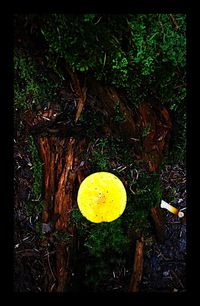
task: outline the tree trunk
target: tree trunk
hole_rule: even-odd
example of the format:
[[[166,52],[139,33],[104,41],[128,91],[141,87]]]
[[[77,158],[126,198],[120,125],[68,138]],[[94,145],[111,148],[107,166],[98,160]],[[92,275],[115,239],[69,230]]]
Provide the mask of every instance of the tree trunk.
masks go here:
[[[56,281],[52,291],[61,292],[66,291],[71,279],[71,263],[75,254],[75,250],[76,240],[77,240],[75,227],[70,224],[70,217],[71,211],[76,200],[75,199],[73,193],[75,180],[77,175],[78,162],[79,162],[77,157],[84,148],[86,144],[85,138],[78,142],[76,138],[70,137],[62,139],[56,136],[40,136],[37,140],[39,153],[40,151],[41,158],[44,164],[44,208],[42,218],[43,224],[50,224],[52,233],[57,232],[65,233],[69,234],[70,239],[66,241],[61,241],[57,242],[55,252],[55,263],[54,272]],[[52,284],[47,287],[52,289]]]
[[[39,112],[27,111],[24,115],[24,119],[28,126],[35,135],[39,152],[43,162],[44,178],[44,208],[42,216],[43,225],[48,225],[52,232],[66,232],[71,236],[71,241],[61,241],[57,244],[55,252],[55,265],[54,272],[56,280],[53,284],[47,286],[49,291],[54,291],[61,292],[66,291],[70,281],[71,270],[70,266],[71,258],[75,256],[75,252],[76,238],[75,229],[70,223],[70,217],[71,211],[76,202],[76,193],[74,188],[81,183],[85,176],[84,171],[80,166],[79,154],[87,148],[88,141],[94,137],[91,131],[85,129],[84,125],[79,123],[80,116],[83,109],[89,107],[96,113],[100,112],[105,120],[97,132],[102,135],[109,134],[115,137],[121,137],[133,145],[133,156],[138,159],[143,159],[148,161],[150,171],[155,171],[159,165],[164,150],[167,144],[171,127],[171,122],[167,110],[164,108],[157,110],[151,108],[149,104],[145,103],[138,108],[137,114],[134,114],[130,103],[125,96],[115,89],[110,87],[104,86],[99,82],[91,78],[85,79],[83,88],[76,73],[71,71],[67,68],[71,85],[67,87],[67,96],[73,97],[70,101],[66,100],[66,108],[70,112],[66,114],[70,118],[69,122],[56,108],[55,105],[50,105]],[[142,269],[142,260],[143,238],[137,242],[133,277],[131,285],[131,291],[137,291]],[[116,120],[116,107],[119,107],[121,114],[123,114],[123,118],[120,122]],[[146,135],[142,132],[147,126],[149,130]]]

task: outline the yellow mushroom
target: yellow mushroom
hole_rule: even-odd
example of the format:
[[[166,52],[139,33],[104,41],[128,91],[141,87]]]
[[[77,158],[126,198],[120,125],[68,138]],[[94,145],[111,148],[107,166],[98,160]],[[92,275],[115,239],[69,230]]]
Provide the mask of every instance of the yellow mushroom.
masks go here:
[[[90,175],[83,180],[79,188],[77,200],[79,208],[84,217],[85,217],[92,222],[96,223],[105,222],[111,222],[121,216],[125,209],[126,205],[127,197],[125,188],[123,184],[118,177],[111,173],[107,172],[97,172]]]

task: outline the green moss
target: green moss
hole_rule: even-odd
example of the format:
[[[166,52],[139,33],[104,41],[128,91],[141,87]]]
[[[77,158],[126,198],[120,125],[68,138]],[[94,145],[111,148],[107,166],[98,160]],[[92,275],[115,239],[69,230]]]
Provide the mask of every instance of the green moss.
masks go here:
[[[156,207],[160,204],[162,196],[162,190],[160,180],[159,173],[149,173],[144,169],[140,167],[137,181],[130,178],[129,185],[128,198],[127,207],[124,213],[123,217],[126,224],[128,228],[136,231],[143,232],[144,236],[148,236],[150,231],[150,221],[149,223],[150,210],[152,207]]]
[[[41,235],[41,239],[42,237],[42,227],[41,229],[42,223],[41,218],[41,214],[44,208],[44,201],[42,198],[42,183],[43,179],[42,172],[42,164],[39,157],[37,148],[35,144],[34,139],[32,135],[29,136],[28,149],[31,155],[30,159],[32,164],[33,178],[34,179],[33,184],[33,199],[28,201],[26,204],[27,214],[29,216],[35,218],[37,215],[37,221],[35,227],[37,233]]]
[[[150,212],[151,208],[159,206],[162,196],[162,192],[158,173],[150,173],[146,170],[145,163],[134,162],[130,157],[130,151],[124,152],[124,142],[115,141],[108,138],[101,138],[97,144],[96,150],[103,150],[101,157],[109,156],[111,158],[107,160],[108,166],[105,170],[111,169],[111,164],[109,164],[115,156],[118,162],[127,164],[132,160],[132,166],[127,168],[123,171],[114,173],[121,179],[127,181],[127,205],[123,214],[116,220],[110,223],[105,222],[97,224],[90,222],[84,218],[78,209],[74,209],[72,213],[72,222],[76,224],[79,239],[83,242],[85,252],[87,255],[85,259],[84,275],[87,275],[86,280],[86,286],[94,291],[98,289],[102,282],[111,275],[113,270],[117,270],[122,265],[129,269],[129,262],[131,245],[133,242],[133,237],[142,232],[146,240],[151,235]],[[134,179],[131,174],[137,168],[138,174],[137,179]],[[129,235],[130,231],[134,236]],[[97,162],[93,158],[92,162]]]
[[[111,171],[111,173],[116,166],[124,165],[128,164],[132,162],[132,157],[130,153],[132,149],[131,145],[127,143],[125,139],[119,138],[116,139],[111,137],[102,136],[96,140],[92,151],[91,152],[89,160],[92,168],[92,171]]]
[[[16,108],[27,109],[31,108],[31,104],[29,102],[30,99],[34,100],[34,98],[37,103],[37,97],[39,92],[40,86],[34,80],[34,76],[36,73],[35,67],[29,55],[16,48],[14,50],[14,105]]]
[[[14,107],[18,109],[31,109],[33,105],[42,104],[45,102],[52,101],[50,102],[56,101],[56,97],[57,95],[56,91],[57,87],[61,85],[61,81],[55,82],[50,76],[50,70],[48,71],[45,65],[45,58],[44,61],[43,67],[37,61],[37,57],[31,53],[31,50],[24,49],[20,49],[15,46],[14,53]]]
[[[52,235],[57,241],[61,241],[65,242],[70,240],[70,234],[65,230],[61,231],[55,231]]]
[[[151,129],[151,125],[149,124],[145,127],[144,128],[141,133],[141,138],[143,138],[143,139],[149,134]]]
[[[83,216],[78,208],[76,209],[74,208],[71,213],[71,221],[69,221],[73,224],[75,224],[78,230],[78,234],[81,238],[85,239],[85,238],[89,233],[91,225],[91,222],[89,221]]]
[[[130,240],[123,226],[123,222],[121,218],[114,221],[110,223],[103,222],[98,224],[92,223],[86,220],[79,212],[75,210],[72,214],[72,219],[76,224],[79,238],[84,244],[84,248],[87,255],[84,259],[83,273],[87,276],[83,279],[85,284],[91,290],[96,290],[97,288],[103,280],[111,275],[113,270],[123,263],[125,263],[125,259],[129,250]]]
[[[164,105],[170,110],[173,120],[173,133],[171,139],[169,159],[175,161],[177,157],[181,159],[185,157],[186,131],[186,37],[186,16],[182,14],[132,14],[117,15],[87,14],[77,15],[49,14],[47,15],[34,15],[16,16],[16,25],[21,24],[26,36],[25,42],[21,47],[17,46],[14,51],[14,102],[15,108],[30,109],[32,104],[42,103],[46,101],[55,101],[57,89],[62,87],[66,77],[66,65],[77,71],[93,76],[107,85],[112,85],[120,89],[130,100],[129,108],[137,109],[138,104],[145,101]],[[98,141],[93,143],[93,150],[88,153],[87,160],[91,167],[91,172],[100,171],[110,171],[119,176],[126,184],[128,200],[126,209],[121,217],[111,223],[93,224],[84,218],[76,208],[72,213],[71,222],[76,224],[79,236],[84,245],[84,249],[89,257],[85,259],[85,273],[88,286],[95,287],[110,273],[112,268],[120,265],[127,254],[130,244],[129,231],[137,232],[142,231],[146,238],[150,230],[149,215],[151,207],[158,206],[161,199],[162,191],[160,186],[159,173],[155,174],[149,173],[144,165],[134,160],[132,147],[123,139],[114,139],[110,137],[99,137]],[[42,167],[33,138],[30,137],[30,150],[32,158],[34,181],[34,195],[36,199],[41,195],[42,181]],[[92,136],[104,122],[103,116],[98,113],[94,114],[93,110],[89,106],[83,110],[79,122],[82,126],[86,125]],[[41,47],[39,54],[43,64],[39,61],[36,50],[28,47],[28,41],[33,39],[32,30],[45,47]],[[117,103],[112,120],[117,124],[125,119]],[[55,233],[56,239],[65,239],[65,233]],[[148,135],[150,126],[143,130],[141,137]],[[134,178],[131,174],[136,169],[138,173],[138,179]],[[120,165],[124,170],[116,170]],[[40,202],[36,209],[40,212]],[[42,230],[38,222],[38,232]]]
[[[39,216],[42,212],[44,207],[44,201],[42,200],[34,201],[36,200],[30,200],[27,202],[26,209],[27,207],[27,212],[28,216],[32,216],[35,215]]]
[[[109,85],[113,85],[123,91],[129,98],[133,108],[143,101],[157,101],[171,110],[176,122],[181,122],[178,128],[180,147],[185,148],[184,143],[186,119],[182,110],[186,107],[186,15],[182,14],[126,14],[120,15],[86,14],[78,15],[48,14],[44,15],[15,16],[15,22],[16,28],[23,28],[26,33],[27,37],[33,38],[33,27],[35,37],[39,37],[46,50],[42,54],[43,66],[39,65],[37,58],[32,52],[20,48],[16,48],[14,57],[16,78],[15,85],[15,104],[25,109],[33,100],[37,103],[56,98],[56,86],[65,80],[66,64],[79,71],[86,72]],[[175,138],[171,151],[181,152],[176,146],[177,142]],[[57,76],[57,81],[52,81],[48,69]],[[116,116],[116,120],[124,120],[121,116]],[[102,167],[106,166],[105,162]]]
[[[31,155],[32,168],[34,180],[33,185],[33,190],[35,198],[36,199],[37,199],[41,196],[42,188],[42,164],[40,159],[39,156],[37,148],[35,144],[33,136],[30,135],[29,138],[29,151]]]
[[[105,222],[97,224],[91,228],[89,237],[87,239],[85,243],[85,245],[89,250],[90,254],[100,258],[105,255],[112,254],[118,255],[120,256],[128,246],[129,240],[123,228],[122,219],[118,219],[114,221],[109,223]]]
[[[114,114],[112,119],[113,119],[115,123],[120,123],[124,121],[125,121],[125,117],[124,112],[123,114],[120,108],[120,104],[119,102],[115,104],[114,107]]]
[[[45,235],[42,231],[42,220],[39,218],[36,223],[35,226],[35,230],[40,240],[41,238],[41,240],[45,239]]]
[[[108,149],[109,145],[108,140],[106,137],[103,137],[99,139],[99,140],[96,144],[95,148],[92,152],[92,158],[91,163],[95,171],[96,168],[96,171],[106,171],[109,167],[109,156]]]

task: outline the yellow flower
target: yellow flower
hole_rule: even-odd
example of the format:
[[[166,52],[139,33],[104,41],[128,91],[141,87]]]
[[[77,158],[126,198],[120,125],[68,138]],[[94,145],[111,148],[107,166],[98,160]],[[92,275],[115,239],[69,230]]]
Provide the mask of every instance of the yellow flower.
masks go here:
[[[89,220],[96,223],[105,222],[110,222],[118,218],[124,212],[126,205],[127,197],[125,188],[122,182],[114,174],[107,172],[97,172],[92,174],[85,178],[81,184],[79,189],[77,198],[78,206],[82,214]]]

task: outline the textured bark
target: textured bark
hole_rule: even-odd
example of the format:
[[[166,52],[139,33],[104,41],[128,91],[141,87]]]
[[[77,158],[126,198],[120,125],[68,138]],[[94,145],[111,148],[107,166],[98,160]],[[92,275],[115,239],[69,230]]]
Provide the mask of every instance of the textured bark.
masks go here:
[[[129,141],[131,137],[136,137],[137,133],[137,124],[134,118],[133,112],[129,106],[129,102],[127,101],[126,97],[117,90],[111,87],[104,86],[99,82],[93,79],[88,78],[86,84],[87,84],[88,92],[89,96],[95,97],[95,103],[89,103],[95,112],[99,112],[103,115],[105,120],[105,124],[104,131],[107,131],[108,133],[112,133],[112,135],[117,137],[121,136],[125,138]],[[115,111],[118,104],[121,112],[122,112],[124,119],[122,122],[117,122],[115,119],[116,112]]]
[[[56,106],[50,103],[46,106],[41,107],[39,111],[27,111],[24,115],[24,120],[30,130],[34,133],[43,164],[44,186],[44,208],[42,216],[42,221],[45,229],[50,229],[48,234],[51,236],[51,232],[57,231],[70,233],[72,238],[70,242],[65,242],[61,241],[56,245],[55,256],[55,265],[54,270],[56,281],[53,279],[53,283],[48,284],[49,291],[57,291],[61,292],[65,291],[70,280],[70,266],[71,258],[75,257],[74,250],[74,246],[76,243],[75,231],[70,224],[70,214],[75,200],[76,193],[78,186],[85,178],[85,174],[79,160],[80,152],[86,149],[88,143],[93,137],[97,137],[109,134],[117,138],[122,138],[130,144],[132,144],[132,157],[148,161],[150,171],[156,171],[162,159],[162,155],[167,145],[171,129],[171,123],[169,114],[164,107],[153,109],[147,102],[140,105],[136,113],[134,113],[131,102],[119,90],[106,86],[95,80],[89,77],[85,78],[83,83],[78,77],[78,74],[67,68],[69,82],[62,91],[65,95],[66,100],[63,108],[63,112]],[[143,237],[137,242],[134,269],[131,288],[132,291],[137,291],[142,271],[142,259]],[[86,122],[80,123],[78,121],[82,112],[84,107],[89,107],[90,116],[92,111],[97,118],[100,114],[103,123],[99,125],[95,128]],[[120,110],[119,114],[124,118],[117,121],[116,109]],[[147,135],[141,136],[146,127],[150,127]],[[48,278],[47,283],[52,281],[52,270]]]
[[[77,157],[84,148],[87,143],[84,138],[78,142],[75,138],[71,137],[65,138],[63,139],[56,136],[40,136],[37,140],[39,152],[44,165],[43,164],[44,174],[44,208],[42,218],[43,224],[51,224],[51,229],[53,233],[54,231],[71,234],[69,240],[57,242],[55,252],[55,266],[53,266],[54,273],[50,270],[47,276],[47,287],[49,292],[65,292],[70,282],[71,274],[71,263],[75,257],[75,248],[77,241],[75,228],[70,223],[70,215],[73,205],[74,200],[73,189],[78,170],[80,161]],[[52,275],[54,276],[52,280]]]
[[[169,113],[165,107],[152,103],[142,103],[138,106],[137,111],[133,111],[132,103],[119,90],[103,85],[98,81],[89,77],[84,82],[83,87],[76,73],[68,70],[70,78],[71,92],[66,95],[66,107],[69,111],[68,117],[68,121],[62,119],[58,107],[50,105],[37,113],[26,112],[24,116],[28,126],[37,130],[45,127],[49,132],[55,135],[63,135],[63,138],[70,137],[76,138],[81,136],[84,138],[85,133],[90,134],[90,130],[85,129],[84,125],[76,124],[84,107],[86,108],[89,106],[97,117],[101,114],[102,124],[97,129],[95,133],[102,135],[110,134],[114,137],[120,137],[133,146],[133,154],[136,159],[147,161],[150,171],[157,171],[168,145],[172,127],[172,124]],[[120,121],[116,120],[116,107],[119,107],[123,120]],[[61,121],[62,124],[56,124],[57,120]],[[69,101],[67,100],[69,95],[71,97]],[[74,105],[72,100],[77,101]],[[47,145],[44,140],[44,146],[49,146]],[[71,108],[75,110],[70,113]]]
[[[69,259],[69,249],[66,243],[61,242],[57,247],[56,252],[56,266],[57,284],[56,291],[59,292],[64,292],[66,288],[66,286],[69,282],[70,277],[69,268],[69,263],[68,265]]]
[[[95,112],[99,112],[104,116],[105,120],[103,131],[105,133],[111,134],[116,137],[121,137],[133,145],[134,155],[138,159],[147,161],[150,171],[156,171],[158,168],[162,160],[163,154],[167,148],[172,127],[172,124],[169,113],[165,107],[151,104],[145,102],[140,104],[137,109],[137,112],[134,113],[130,101],[126,98],[124,94],[120,93],[119,90],[106,86],[104,86],[99,82],[89,77],[86,83],[88,88],[88,95],[95,97],[95,103],[87,101],[91,106]],[[124,119],[123,121],[119,122],[115,120],[115,111],[118,104]],[[144,132],[146,128],[146,136]]]
[[[143,270],[143,251],[144,239],[142,235],[137,241],[136,244],[134,260],[133,271],[129,288],[129,292],[137,292],[139,291],[139,287],[142,276]]]
[[[54,214],[58,216],[60,216],[59,217],[56,223],[56,229],[63,229],[68,227],[68,225],[70,214],[72,207],[72,191],[75,178],[76,174],[73,169],[74,153],[74,146],[76,141],[72,138],[71,138],[65,143],[66,147],[66,153],[64,149],[62,158],[63,160],[63,165],[61,170],[60,173],[58,172],[59,177],[57,183],[57,188],[54,194],[55,194],[54,207]]]

